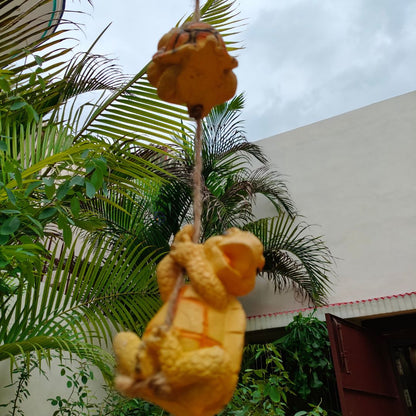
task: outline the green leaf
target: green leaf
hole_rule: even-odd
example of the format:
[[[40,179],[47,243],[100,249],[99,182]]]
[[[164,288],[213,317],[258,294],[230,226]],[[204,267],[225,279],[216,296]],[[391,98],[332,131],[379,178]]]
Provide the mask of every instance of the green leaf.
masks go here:
[[[30,183],[26,189],[24,194],[26,198],[27,197],[35,190],[35,189],[39,187],[42,183],[41,181],[36,181],[31,183]]]
[[[72,241],[72,230],[68,223],[66,223],[66,224],[62,226],[63,236],[64,242],[66,246],[70,246]]]
[[[36,61],[37,65],[42,66],[42,65],[44,61],[44,60],[41,56],[35,55],[34,54],[35,63]]]
[[[18,101],[16,101],[10,106],[10,110],[15,111],[20,109],[28,105],[27,104],[25,101],[21,100]]]
[[[0,150],[3,151],[7,151],[8,149],[7,145],[4,141],[0,141]]]
[[[10,189],[6,188],[6,192],[11,203],[16,206],[16,198],[14,194]]]
[[[24,235],[20,237],[20,242],[23,244],[32,244],[33,242],[33,241],[32,237],[31,237],[27,235]]]
[[[313,380],[311,384],[311,387],[317,389],[321,388],[323,386],[323,382],[321,380],[320,381],[316,372],[312,372]]]
[[[95,188],[96,189],[100,189],[101,185],[102,186],[104,178],[103,172],[99,169],[95,169],[91,177],[91,182]]]
[[[22,183],[22,176],[20,170],[16,169],[14,172],[14,176],[16,181],[19,188],[22,188],[23,184]]]
[[[43,91],[44,90],[46,89],[46,84],[44,79],[39,74],[38,77],[38,81]]]
[[[65,181],[64,183],[60,185],[58,189],[56,194],[56,198],[61,201],[67,194],[70,188],[70,184],[69,181]]]
[[[103,174],[105,174],[107,170],[107,160],[104,158],[102,157],[98,159],[94,159],[94,163],[96,167],[96,169],[100,170]]]
[[[21,223],[18,217],[12,217],[10,218],[9,218],[4,222],[0,228],[0,234],[3,235],[8,235],[12,234],[17,231]]]
[[[54,178],[52,177],[44,177],[43,179],[42,177],[42,182],[47,186],[49,186],[47,187],[53,186],[54,182]]]
[[[55,194],[55,186],[53,185],[51,186],[45,186],[45,191],[46,197],[50,200],[52,200]]]
[[[30,85],[34,85],[36,81],[36,73],[34,72],[32,72],[29,78],[29,83]]]
[[[1,89],[6,92],[10,92],[10,86],[9,82],[5,79],[1,77],[0,78],[0,89]]]
[[[279,403],[281,399],[281,395],[280,392],[275,386],[271,386],[270,391],[270,397],[274,403]]]
[[[84,177],[78,176],[78,175],[71,178],[70,183],[69,181],[71,187],[76,186],[74,185],[83,186],[85,182],[85,181]]]
[[[41,213],[40,213],[38,218],[40,219],[40,220],[49,218],[56,214],[57,210],[57,208],[53,207],[48,207],[44,209],[43,209]]]
[[[43,228],[43,227],[41,223],[36,219],[31,216],[32,215],[25,214],[25,217],[29,219],[40,231],[42,234]]]
[[[34,106],[28,105],[25,106],[25,111],[26,111],[30,118],[31,119],[33,118],[37,123],[39,120],[39,115],[33,107]]]
[[[77,218],[78,218],[80,210],[80,202],[78,198],[77,197],[73,197],[71,200],[70,205],[71,211],[76,219]]]
[[[93,198],[96,192],[96,188],[95,187],[91,182],[87,181],[86,182],[86,194],[88,198]]]
[[[86,164],[86,173],[88,174],[92,172],[96,168],[95,164],[91,161]]]
[[[0,213],[3,213],[8,215],[15,214],[19,214],[22,212],[18,210],[8,209],[2,209],[4,210],[0,210]]]

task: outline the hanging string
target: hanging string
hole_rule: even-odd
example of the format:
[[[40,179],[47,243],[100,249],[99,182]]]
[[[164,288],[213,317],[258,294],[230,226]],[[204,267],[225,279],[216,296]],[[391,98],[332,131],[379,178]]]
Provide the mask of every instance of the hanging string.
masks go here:
[[[202,119],[199,114],[201,109],[198,106],[190,111],[190,115],[196,120],[196,128],[194,146],[194,160],[193,183],[193,211],[194,225],[193,242],[197,244],[200,240],[202,223],[202,170],[203,166],[202,159],[202,143],[203,139],[202,124]],[[170,329],[174,318],[176,305],[180,290],[184,283],[183,275],[181,274],[176,281],[168,302],[168,307],[164,324]],[[199,0],[195,0],[195,9],[193,19],[194,23],[200,21],[200,4]]]
[[[194,160],[193,185],[193,196],[194,218],[194,232],[192,239],[195,244],[198,244],[201,237],[202,217],[202,119],[198,114],[198,109],[195,114],[191,114],[195,119],[196,123],[195,140],[194,150],[195,152]],[[175,313],[175,309],[180,290],[184,283],[183,275],[180,275],[176,280],[175,285],[169,298],[168,309],[166,312],[165,325],[168,329],[171,327]],[[199,5],[199,0],[195,0],[195,9],[193,21],[198,23],[201,17]]]
[[[203,165],[202,160],[202,143],[203,139],[202,124],[202,118],[196,118],[196,127],[194,151],[194,161],[193,184],[193,203],[194,225],[193,242],[197,244],[200,239],[202,223],[201,219],[202,217],[202,169]],[[174,318],[177,299],[179,295],[180,290],[184,283],[183,275],[181,274],[176,281],[168,302],[168,307],[164,324],[169,328],[172,324]]]
[[[195,9],[193,19],[194,22],[199,22],[200,20],[200,4],[199,0],[195,0]]]
[[[202,159],[202,119],[197,117],[196,122],[196,126],[195,143],[194,148],[195,156],[193,178],[193,201],[194,223],[194,227],[193,242],[198,243],[200,239],[201,231],[202,223],[201,225],[202,209],[202,170],[203,166]]]
[[[198,108],[195,115],[191,114],[195,119],[196,123],[196,129],[194,147],[194,153],[195,151],[194,160],[193,185],[193,202],[194,224],[193,242],[197,244],[200,240],[201,230],[202,204],[202,131],[202,120],[200,114],[197,113],[202,109]],[[193,20],[195,22],[200,22],[200,0],[195,0],[195,8]]]
[[[171,327],[175,314],[175,310],[177,301],[180,291],[180,290],[184,284],[184,281],[183,274],[182,274],[177,277],[177,278],[173,289],[171,293],[168,301],[168,305],[166,315],[164,322],[164,326],[168,329]]]

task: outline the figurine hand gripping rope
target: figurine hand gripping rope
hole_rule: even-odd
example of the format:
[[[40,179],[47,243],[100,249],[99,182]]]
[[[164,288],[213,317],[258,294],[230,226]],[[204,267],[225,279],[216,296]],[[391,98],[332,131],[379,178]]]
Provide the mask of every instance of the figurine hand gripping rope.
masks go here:
[[[148,325],[142,339],[130,332],[119,333],[114,340],[114,348],[118,361],[118,374],[115,383],[118,390],[130,397],[141,397],[157,404],[176,416],[205,416],[217,414],[232,397],[238,379],[244,342],[245,315],[241,305],[235,297],[246,294],[254,287],[257,271],[264,266],[263,246],[253,234],[232,228],[225,235],[211,237],[203,244],[192,243],[193,226],[187,225],[177,234],[170,252],[158,265],[157,275],[160,291],[164,304]],[[168,309],[168,300],[182,269],[186,270],[191,283],[181,288],[175,303],[173,320],[169,329],[164,326]]]
[[[238,378],[241,362],[246,321],[244,312],[236,297],[247,294],[253,289],[257,272],[264,266],[263,247],[259,240],[252,234],[233,228],[224,235],[211,237],[203,244],[198,244],[201,225],[202,200],[201,196],[202,144],[201,119],[207,115],[213,106],[223,103],[235,94],[237,82],[232,70],[237,66],[237,61],[229,56],[222,38],[212,26],[199,21],[199,1],[196,1],[194,21],[173,29],[163,36],[158,45],[158,50],[148,68],[148,78],[151,84],[156,87],[160,98],[170,102],[187,105],[190,116],[196,120],[194,188],[194,226],[188,225],[178,232],[169,252],[157,266],[157,278],[161,296],[164,304],[149,323],[141,339],[133,332],[122,332],[115,337],[113,345],[117,361],[117,374],[114,385],[120,392],[130,397],[140,397],[161,406],[175,416],[212,416],[219,412],[232,397]],[[184,273],[189,277],[189,284],[182,286]]]

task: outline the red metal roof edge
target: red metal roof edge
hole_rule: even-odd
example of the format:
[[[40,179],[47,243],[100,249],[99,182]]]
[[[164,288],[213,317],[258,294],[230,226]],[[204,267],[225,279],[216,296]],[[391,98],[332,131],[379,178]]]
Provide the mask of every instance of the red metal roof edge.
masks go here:
[[[407,292],[407,293],[391,295],[384,296],[367,299],[361,300],[352,301],[335,303],[322,306],[318,307],[307,307],[293,310],[270,313],[261,314],[257,315],[247,316],[247,319],[252,319],[264,317],[269,316],[269,317],[273,316],[284,315],[294,313],[298,313],[308,311],[312,311],[316,309],[320,309],[332,307],[336,306],[349,305],[368,302],[384,300],[385,299],[389,299],[414,295],[416,295],[416,292]]]

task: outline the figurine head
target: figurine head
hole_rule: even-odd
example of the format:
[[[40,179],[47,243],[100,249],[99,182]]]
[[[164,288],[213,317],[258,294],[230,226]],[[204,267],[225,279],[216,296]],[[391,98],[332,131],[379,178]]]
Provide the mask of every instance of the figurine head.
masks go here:
[[[228,293],[235,296],[241,296],[250,292],[254,287],[257,273],[263,268],[265,261],[263,254],[263,246],[257,237],[249,232],[240,230],[236,228],[230,228],[224,235],[211,237],[204,243],[204,251],[214,269],[215,272],[225,287]]]

